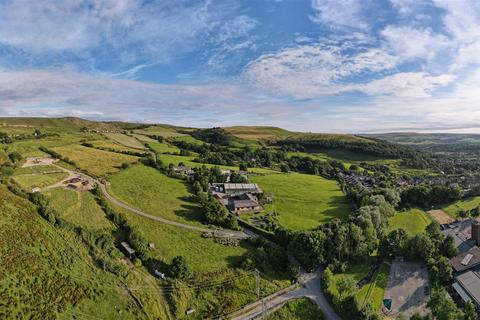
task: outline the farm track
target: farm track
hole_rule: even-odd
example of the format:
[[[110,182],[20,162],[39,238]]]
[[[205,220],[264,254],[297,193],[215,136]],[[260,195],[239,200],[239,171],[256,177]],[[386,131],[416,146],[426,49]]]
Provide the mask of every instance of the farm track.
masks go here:
[[[111,202],[125,209],[148,219],[163,223],[169,225],[200,232],[205,233],[212,233],[218,237],[226,237],[234,239],[243,239],[250,238],[251,236],[242,231],[225,230],[221,230],[206,228],[204,228],[186,224],[179,222],[170,220],[157,216],[150,214],[135,208],[125,203],[109,194],[107,189],[105,185],[96,179],[88,175],[70,170],[57,165],[53,165],[61,170],[69,174],[70,176],[60,182],[46,188],[53,188],[63,186],[63,181],[67,181],[70,177],[74,177],[80,175],[97,184],[105,197]]]

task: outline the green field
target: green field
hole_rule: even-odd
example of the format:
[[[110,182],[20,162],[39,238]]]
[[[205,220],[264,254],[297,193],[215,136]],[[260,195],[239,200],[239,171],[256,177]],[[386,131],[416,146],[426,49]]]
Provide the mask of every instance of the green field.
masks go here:
[[[52,148],[54,151],[74,161],[78,167],[91,173],[98,176],[102,176],[113,173],[118,171],[120,166],[124,163],[133,163],[138,161],[138,157],[100,150],[86,147],[79,145],[68,145],[68,146]]]
[[[135,165],[128,169],[111,176],[110,180],[111,184],[109,190],[113,196],[136,208],[143,210],[148,213],[172,220],[197,225],[201,225],[200,220],[201,216],[200,209],[197,203],[189,200],[190,194],[185,183],[181,180],[168,177],[157,170],[143,165]]]
[[[458,216],[458,212],[462,210],[470,210],[475,208],[480,205],[480,197],[472,197],[474,198],[463,199],[456,202],[452,204],[441,207],[438,209],[441,209],[451,216],[455,218],[459,217]]]
[[[142,142],[146,142],[148,143],[155,142],[157,141],[145,135],[141,134],[129,134],[138,140]]]
[[[40,166],[36,166],[20,168],[16,168],[13,175],[37,174],[52,173],[58,173],[63,172],[63,171],[53,165],[48,165],[42,166],[44,165]]]
[[[174,127],[170,126],[154,125],[156,126],[151,126],[146,128],[142,130],[133,130],[137,133],[142,134],[148,134],[161,136],[165,138],[177,137],[186,135],[177,131]]]
[[[396,229],[403,228],[408,234],[413,235],[424,232],[426,228],[432,221],[428,214],[426,214],[423,210],[419,209],[413,209],[403,212],[399,212],[389,219],[389,232]]]
[[[137,319],[143,317],[146,309],[155,318],[164,319],[168,317],[163,297],[157,293],[149,282],[134,276],[137,271],[131,271],[130,275],[123,279],[118,277],[95,266],[86,248],[71,232],[53,227],[44,221],[29,202],[10,193],[6,188],[0,187],[0,260],[0,274],[1,315],[8,319],[55,319],[89,319],[93,318],[108,319]],[[149,291],[135,293],[135,297],[127,293],[124,285],[149,287]]]
[[[276,173],[271,174],[259,175],[251,175],[250,180],[260,186],[265,193],[271,193],[274,199],[272,204],[268,204],[265,208],[267,212],[273,211],[279,214],[278,219],[281,226],[295,230],[305,230],[314,228],[323,223],[335,218],[344,219],[350,214],[351,210],[350,205],[335,181],[318,176],[295,173],[282,174]]]
[[[96,202],[93,195],[89,192],[76,192],[74,191],[57,188],[44,192],[49,198],[49,203],[59,214],[64,219],[75,224],[91,229],[107,229],[112,231],[114,226],[105,216],[105,214]]]
[[[124,145],[120,144],[108,139],[101,139],[103,140],[98,140],[90,141],[88,142],[94,146],[94,147],[99,148],[111,149],[120,152],[139,152],[139,150],[134,148],[124,146]]]
[[[307,298],[301,298],[299,299],[291,300],[284,305],[273,313],[268,315],[266,319],[271,320],[324,320],[325,318],[321,310],[317,305]]]
[[[148,142],[149,147],[156,153],[162,154],[165,153],[173,153],[175,154],[180,152],[180,149],[173,145],[167,144],[168,143],[152,142]]]
[[[86,141],[102,139],[102,135],[91,133],[69,132],[62,133],[52,136],[47,137],[40,139],[29,139],[25,140],[17,141],[12,144],[7,145],[7,152],[10,153],[15,151],[21,153],[25,157],[42,156],[46,154],[39,150],[39,147],[43,146],[49,148],[64,146],[74,144],[78,144]]]
[[[66,178],[68,174],[64,172],[57,172],[59,173],[37,174],[27,174],[17,175],[12,178],[21,186],[21,187],[27,191],[31,191],[35,187],[41,188],[49,186],[61,181]]]
[[[105,136],[114,141],[120,144],[130,148],[141,149],[145,149],[144,145],[139,141],[135,138],[127,135],[126,134],[116,133],[105,133]]]

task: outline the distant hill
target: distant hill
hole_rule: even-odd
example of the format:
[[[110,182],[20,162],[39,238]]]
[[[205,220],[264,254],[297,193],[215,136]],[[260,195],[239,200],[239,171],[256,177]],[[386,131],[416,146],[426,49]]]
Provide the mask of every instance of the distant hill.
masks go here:
[[[373,138],[385,140],[390,142],[408,146],[415,148],[419,150],[428,151],[475,151],[480,150],[480,134],[461,134],[439,133],[386,133],[384,134],[371,134],[366,136]]]
[[[149,126],[137,123],[115,122],[110,122],[92,121],[74,117],[49,118],[37,117],[0,117],[0,131],[2,126],[21,127],[32,127],[38,128],[47,127],[70,128],[85,128],[99,130],[110,130],[114,131],[119,130],[125,130]]]

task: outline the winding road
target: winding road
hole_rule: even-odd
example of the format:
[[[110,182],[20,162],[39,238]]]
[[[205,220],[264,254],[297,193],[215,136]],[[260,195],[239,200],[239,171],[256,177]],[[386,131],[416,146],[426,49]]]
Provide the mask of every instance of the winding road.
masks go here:
[[[300,281],[303,285],[297,288],[279,295],[275,294],[268,297],[264,298],[265,306],[262,306],[261,300],[253,303],[242,308],[243,312],[242,311],[234,313],[236,314],[241,313],[230,318],[232,320],[250,320],[260,318],[263,314],[263,309],[265,309],[265,313],[269,314],[282,307],[286,303],[291,300],[301,298],[308,298],[316,303],[323,312],[327,320],[342,320],[335,312],[330,305],[323,292],[321,286],[322,272],[321,268],[314,273],[305,273],[301,276]]]
[[[313,273],[307,273],[303,271],[299,282],[303,284],[301,287],[282,294],[272,295],[270,299],[265,297],[265,312],[270,313],[278,309],[290,300],[305,297],[310,299],[316,303],[323,312],[327,320],[342,320],[333,310],[325,296],[321,287],[322,270],[320,269]],[[73,176],[80,175],[98,185],[101,191],[106,198],[113,203],[118,206],[148,219],[181,228],[195,231],[212,233],[218,237],[225,237],[237,239],[255,238],[259,236],[251,230],[238,231],[210,229],[186,224],[179,222],[170,220],[144,212],[125,203],[109,194],[105,184],[86,174],[67,169],[56,164],[52,165],[69,174],[69,177],[56,184],[55,187],[62,186],[63,181],[67,180]],[[243,308],[241,315],[232,317],[231,320],[246,320],[255,319],[263,314],[262,299]]]

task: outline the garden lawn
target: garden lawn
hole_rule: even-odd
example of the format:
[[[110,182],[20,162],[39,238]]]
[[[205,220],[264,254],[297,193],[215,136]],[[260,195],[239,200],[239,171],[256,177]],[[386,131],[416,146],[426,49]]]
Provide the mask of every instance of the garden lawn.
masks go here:
[[[390,267],[387,263],[383,263],[378,270],[377,270],[371,283],[365,285],[357,292],[356,297],[357,301],[363,306],[368,301],[376,311],[380,310],[383,303],[384,296],[388,281]]]
[[[41,188],[49,186],[61,181],[66,178],[68,174],[64,172],[57,172],[59,173],[37,174],[30,174],[16,175],[13,179],[24,189],[30,192],[33,188]]]
[[[139,141],[135,138],[124,134],[118,133],[105,133],[105,137],[106,136],[110,139],[118,143],[127,147],[138,149],[145,149],[144,145]]]
[[[97,204],[93,195],[89,192],[78,192],[70,190],[66,190],[61,188],[57,188],[44,192],[49,198],[49,204],[61,217],[70,222],[88,229],[104,229],[113,230],[114,226],[106,217],[104,212]]]
[[[389,219],[389,231],[401,228],[405,230],[409,235],[415,235],[423,232],[426,228],[432,221],[430,217],[422,210],[415,208],[407,211],[401,212],[396,213],[393,217]]]
[[[441,209],[448,214],[453,217],[456,218],[458,217],[458,212],[461,210],[470,210],[480,205],[480,197],[471,197],[473,198],[463,199],[458,201],[454,203],[440,208]]]
[[[266,212],[275,211],[278,215],[278,220],[280,225],[286,228],[297,230],[305,230],[314,228],[323,223],[335,218],[344,219],[350,214],[351,210],[350,205],[336,182],[319,176],[295,173],[288,173],[284,174],[274,173],[273,174],[257,175],[252,175],[250,178],[251,182],[257,183],[264,192],[273,194],[273,203],[266,205]]]
[[[86,147],[79,145],[69,145],[67,146],[52,148],[56,152],[74,161],[78,167],[91,173],[98,176],[102,176],[113,173],[118,171],[120,167],[123,163],[127,163],[131,164],[138,161],[139,157],[100,150]]]
[[[201,214],[199,205],[189,199],[191,195],[184,181],[177,179],[168,177],[157,170],[143,165],[135,165],[112,176],[110,180],[111,184],[109,191],[113,196],[134,207],[150,214],[155,215],[172,220],[196,225],[200,225]]]

